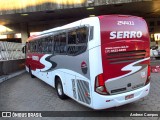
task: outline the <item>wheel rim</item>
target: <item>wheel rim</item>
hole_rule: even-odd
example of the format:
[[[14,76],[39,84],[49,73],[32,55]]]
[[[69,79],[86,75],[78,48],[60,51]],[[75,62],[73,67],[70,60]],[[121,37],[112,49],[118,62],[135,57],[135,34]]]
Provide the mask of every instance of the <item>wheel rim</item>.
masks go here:
[[[57,88],[58,94],[61,95],[62,95],[62,87],[60,83],[58,83]]]

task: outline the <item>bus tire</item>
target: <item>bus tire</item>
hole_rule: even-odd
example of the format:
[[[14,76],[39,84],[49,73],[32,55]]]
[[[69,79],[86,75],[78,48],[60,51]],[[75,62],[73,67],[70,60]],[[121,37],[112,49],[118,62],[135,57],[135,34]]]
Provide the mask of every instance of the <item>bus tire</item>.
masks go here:
[[[55,86],[58,97],[63,100],[67,98],[68,97],[64,94],[62,82],[61,81],[59,77],[58,79],[57,77]]]
[[[29,66],[29,71],[31,78],[35,78],[35,77],[32,73],[31,68]]]

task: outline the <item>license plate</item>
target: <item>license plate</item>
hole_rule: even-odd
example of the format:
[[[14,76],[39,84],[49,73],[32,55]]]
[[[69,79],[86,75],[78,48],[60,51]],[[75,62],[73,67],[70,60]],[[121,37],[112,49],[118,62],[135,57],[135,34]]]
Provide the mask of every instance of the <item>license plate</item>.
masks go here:
[[[125,100],[126,100],[130,99],[134,97],[134,94],[130,94],[130,95],[125,96]]]

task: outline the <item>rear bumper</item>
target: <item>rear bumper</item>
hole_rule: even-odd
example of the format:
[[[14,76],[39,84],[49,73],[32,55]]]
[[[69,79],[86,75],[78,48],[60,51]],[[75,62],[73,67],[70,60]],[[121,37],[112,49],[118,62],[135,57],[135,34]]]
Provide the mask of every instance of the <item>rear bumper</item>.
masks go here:
[[[114,107],[123,105],[129,103],[133,102],[142,98],[148,95],[149,94],[150,86],[150,82],[149,84],[143,87],[136,90],[135,90],[128,92],[116,95],[107,96],[98,94],[94,92],[93,99],[93,109],[104,109]],[[126,100],[125,101],[125,96],[129,95],[133,94],[134,94],[134,97],[130,99]]]

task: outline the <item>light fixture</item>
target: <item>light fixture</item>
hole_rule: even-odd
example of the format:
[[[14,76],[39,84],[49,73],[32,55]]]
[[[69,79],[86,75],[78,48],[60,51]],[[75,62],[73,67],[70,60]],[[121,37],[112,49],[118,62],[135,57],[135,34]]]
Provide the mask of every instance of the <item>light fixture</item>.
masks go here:
[[[21,14],[21,16],[28,16],[28,14],[24,13],[25,14]]]
[[[89,15],[90,17],[94,17],[96,15]]]
[[[88,0],[87,3],[89,4],[94,3],[94,0]]]
[[[160,33],[155,33],[154,36],[155,41],[160,41]]]
[[[8,32],[12,32],[13,30],[5,26],[1,25],[0,26],[0,34],[2,34]]]
[[[93,7],[89,7],[85,9],[89,10],[93,10],[95,8]]]

